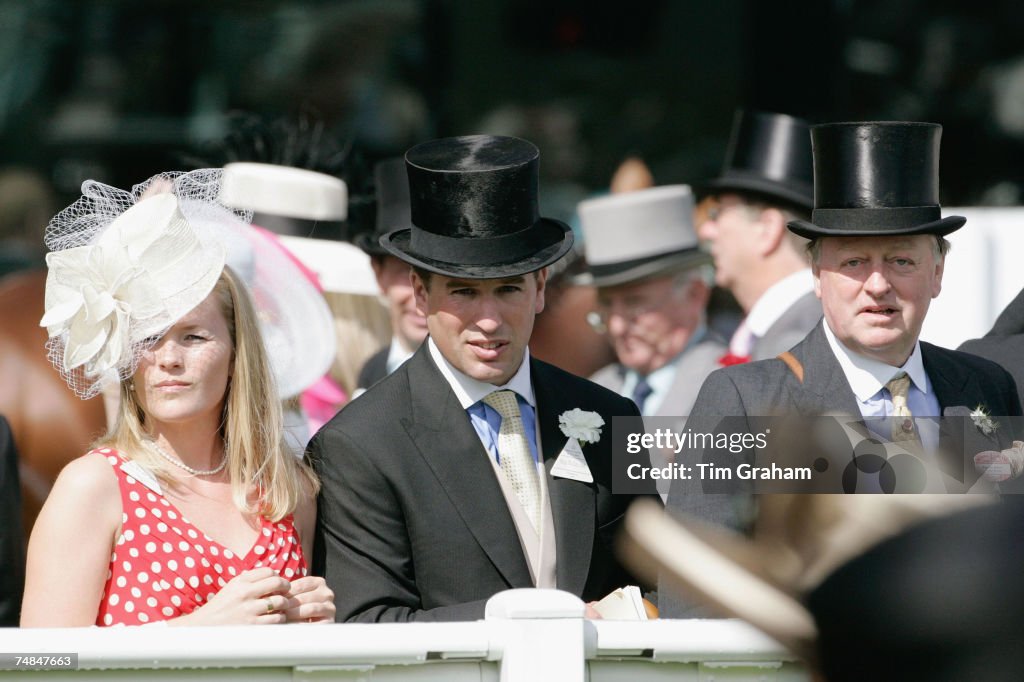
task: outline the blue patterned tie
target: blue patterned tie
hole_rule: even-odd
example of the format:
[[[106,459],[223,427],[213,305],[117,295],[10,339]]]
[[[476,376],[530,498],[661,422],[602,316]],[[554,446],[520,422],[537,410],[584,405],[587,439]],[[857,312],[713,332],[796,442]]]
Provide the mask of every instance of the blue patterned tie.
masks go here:
[[[647,381],[646,378],[641,378],[634,389],[632,398],[641,413],[644,413],[644,405],[649,396],[653,393],[653,389]]]

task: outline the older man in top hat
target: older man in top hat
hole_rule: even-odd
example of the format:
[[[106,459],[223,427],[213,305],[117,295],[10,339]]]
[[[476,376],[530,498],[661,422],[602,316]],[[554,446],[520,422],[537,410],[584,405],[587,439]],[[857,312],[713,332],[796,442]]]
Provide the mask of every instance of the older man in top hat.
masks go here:
[[[427,319],[429,338],[411,359],[342,411],[315,436],[308,451],[322,479],[314,569],[335,589],[338,620],[376,621],[471,620],[482,618],[487,598],[504,589],[533,586],[563,589],[591,601],[632,580],[613,554],[613,539],[632,496],[611,494],[611,417],[637,414],[634,404],[616,394],[530,357],[527,345],[535,315],[543,309],[547,266],[566,254],[573,242],[567,225],[537,215],[538,151],[530,142],[510,137],[474,136],[433,140],[406,152],[413,225],[381,237],[382,247],[412,266],[415,296]]]
[[[822,316],[805,250],[807,240],[787,230],[787,221],[808,218],[813,204],[811,141],[808,126],[804,121],[784,114],[740,110],[736,116],[723,172],[705,186],[708,206],[697,233],[709,244],[715,262],[716,283],[730,290],[746,314],[730,341],[731,362],[771,358],[791,348],[815,326]]]
[[[426,320],[417,307],[410,276],[410,265],[387,251],[379,243],[380,237],[395,229],[411,229],[409,190],[404,158],[398,157],[379,162],[374,168],[376,197],[376,231],[360,234],[354,241],[370,258],[372,268],[382,295],[386,299],[393,335],[391,342],[367,360],[359,373],[358,388],[365,390],[395,370],[413,354],[427,336]]]
[[[725,342],[707,328],[705,310],[710,292],[710,257],[699,248],[693,225],[693,197],[688,185],[670,185],[586,200],[578,206],[588,267],[587,280],[597,288],[598,309],[593,315],[611,342],[619,361],[595,373],[591,380],[633,399],[644,416],[686,417],[692,409],[699,388],[708,375],[717,368],[726,350]],[[668,494],[667,478],[658,486],[662,495]],[[651,455],[658,461],[662,457],[656,452]],[[655,467],[667,463],[656,461]]]
[[[931,299],[939,295],[948,243],[943,236],[963,226],[964,217],[941,217],[938,196],[938,157],[941,126],[923,123],[869,122],[831,124],[812,127],[816,205],[810,221],[790,221],[789,229],[808,239],[817,296],[821,299],[825,318],[801,343],[778,358],[729,367],[713,373],[702,388],[687,426],[697,431],[715,431],[723,419],[778,414],[811,416],[825,414],[891,418],[892,439],[910,438],[920,444],[919,451],[936,453],[920,489],[927,490],[938,470],[940,486],[957,493],[971,487],[978,477],[969,453],[996,452],[1013,447],[1013,423],[1002,429],[986,428],[984,421],[957,434],[912,417],[966,417],[981,410],[986,415],[1021,416],[1021,407],[1012,378],[997,364],[968,354],[919,342],[919,335]],[[668,508],[745,530],[752,518],[744,495],[704,494],[705,481],[673,481]],[[690,465],[715,458],[715,451],[690,447],[679,456]],[[672,617],[688,613],[689,606],[672,602],[662,612]]]

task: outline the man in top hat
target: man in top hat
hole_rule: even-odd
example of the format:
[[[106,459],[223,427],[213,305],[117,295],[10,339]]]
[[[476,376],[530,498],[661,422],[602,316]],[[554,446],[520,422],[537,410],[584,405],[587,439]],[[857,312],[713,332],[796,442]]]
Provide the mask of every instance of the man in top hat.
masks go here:
[[[705,310],[710,292],[710,256],[699,248],[693,224],[693,194],[687,185],[672,185],[606,196],[580,202],[578,209],[583,235],[589,282],[597,288],[597,320],[611,342],[619,362],[599,370],[591,380],[634,400],[643,416],[687,416],[692,408],[701,384],[718,365],[726,349],[724,342],[706,327]]]
[[[789,229],[808,239],[816,293],[821,300],[825,318],[794,349],[778,358],[729,367],[712,373],[701,389],[687,426],[695,431],[714,431],[723,419],[779,414],[810,416],[828,414],[890,418],[893,442],[905,438],[919,442],[921,451],[938,453],[921,486],[934,484],[934,471],[940,471],[939,485],[955,493],[970,488],[979,478],[969,457],[955,453],[997,452],[1013,447],[1013,418],[1022,414],[1013,379],[999,365],[965,353],[939,348],[918,339],[931,299],[939,295],[948,242],[943,237],[965,224],[961,216],[941,217],[938,196],[938,157],[941,126],[924,123],[868,122],[830,124],[812,127],[816,205],[810,221],[790,221]],[[704,494],[705,481],[673,481],[667,507],[745,531],[752,519],[743,495]],[[957,436],[912,418],[966,417],[979,409],[1007,428],[987,428],[983,418]],[[710,461],[722,452],[689,447],[678,458],[688,464]],[[690,606],[672,600],[661,609],[666,617],[685,615]]]
[[[411,359],[342,411],[313,438],[308,453],[322,480],[314,568],[335,589],[338,620],[363,621],[468,620],[483,618],[486,599],[505,589],[537,586],[568,591],[590,601],[633,581],[613,555],[613,540],[631,495],[611,495],[611,417],[638,414],[632,402],[587,381],[531,358],[527,346],[535,315],[543,309],[547,267],[572,248],[572,233],[566,224],[537,215],[539,153],[531,143],[511,137],[473,136],[433,140],[406,152],[413,225],[383,235],[380,245],[412,266],[416,301],[427,317],[429,337]]]
[[[709,244],[714,259],[716,283],[730,290],[746,315],[730,341],[728,363],[771,358],[795,345],[818,323],[822,314],[805,251],[806,239],[786,229],[788,221],[808,218],[813,204],[811,140],[808,125],[800,119],[777,113],[737,111],[722,174],[706,185],[708,207],[705,220],[698,226],[698,235]]]
[[[359,373],[358,388],[365,390],[389,374],[411,357],[427,335],[426,320],[417,307],[410,277],[410,265],[387,251],[378,243],[381,236],[395,229],[411,229],[409,190],[404,158],[398,157],[379,162],[374,168],[376,195],[376,231],[361,234],[353,241],[368,254],[381,293],[387,302],[393,335],[391,342],[368,359]]]

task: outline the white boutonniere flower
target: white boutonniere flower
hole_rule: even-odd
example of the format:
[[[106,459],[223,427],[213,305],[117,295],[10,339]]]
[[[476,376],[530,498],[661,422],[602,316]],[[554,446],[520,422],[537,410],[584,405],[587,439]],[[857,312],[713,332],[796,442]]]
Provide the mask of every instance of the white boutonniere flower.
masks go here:
[[[979,404],[970,414],[970,416],[976,427],[981,430],[984,435],[990,435],[998,428],[999,424],[993,421],[983,406]]]
[[[576,408],[562,413],[559,417],[559,425],[562,432],[569,438],[573,438],[582,443],[596,443],[601,438],[601,428],[606,423],[598,413],[591,411],[586,411]]]

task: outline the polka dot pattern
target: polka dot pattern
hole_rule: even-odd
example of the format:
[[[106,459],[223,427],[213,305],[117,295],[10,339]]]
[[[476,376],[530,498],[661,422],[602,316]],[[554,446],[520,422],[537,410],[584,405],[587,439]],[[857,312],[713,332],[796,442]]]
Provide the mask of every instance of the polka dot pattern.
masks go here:
[[[164,497],[155,493],[119,468],[128,461],[114,450],[101,449],[96,451],[107,457],[118,479],[123,510],[122,531],[110,561],[108,576],[96,621],[97,625],[136,625],[170,619],[189,613],[206,602],[235,575],[258,566],[269,566],[289,580],[307,575],[307,567],[291,516],[274,523],[264,519],[255,543],[243,557],[220,545],[192,524]]]

